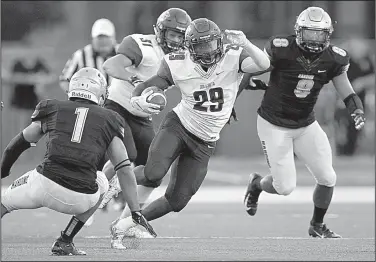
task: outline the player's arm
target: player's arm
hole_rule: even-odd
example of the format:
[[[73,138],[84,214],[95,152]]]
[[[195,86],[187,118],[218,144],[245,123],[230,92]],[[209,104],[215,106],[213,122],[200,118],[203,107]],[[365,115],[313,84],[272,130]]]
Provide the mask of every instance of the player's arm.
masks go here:
[[[106,73],[111,76],[118,79],[127,81],[129,73],[126,70],[126,68],[133,65],[137,67],[141,62],[143,58],[142,52],[140,48],[136,42],[131,36],[128,36],[123,39],[117,50],[117,55],[106,60],[103,65],[103,68]]]
[[[66,63],[64,68],[60,76],[59,77],[59,84],[63,91],[68,92],[69,82],[74,73],[76,73],[79,69],[83,67],[83,64],[81,63],[82,57],[82,49],[80,49],[75,52],[72,56]]]
[[[138,84],[133,91],[131,101],[132,106],[147,113],[156,114],[160,112],[160,106],[150,103],[146,101],[147,97],[152,93],[152,91],[141,94],[145,89],[152,86],[155,86],[163,90],[167,90],[171,85],[174,85],[174,82],[172,78],[171,72],[164,58],[161,63],[160,67],[156,75],[153,76],[144,82]]]
[[[343,72],[332,79],[333,84],[335,87],[337,92],[344,102],[346,106],[348,111],[354,120],[356,129],[359,130],[364,127],[365,121],[364,110],[363,105],[358,95],[354,91],[352,86],[348,78],[346,70],[343,70]]]
[[[127,151],[124,145],[123,140],[119,136],[115,136],[109,146],[107,150],[107,154],[110,160],[114,165],[114,168],[117,173],[120,186],[122,190],[122,193],[126,202],[129,206],[132,216],[134,222],[144,227],[152,235],[157,236],[152,227],[141,213],[141,209],[138,200],[137,185],[135,175],[131,167],[131,163],[128,157]]]
[[[1,178],[5,178],[5,177],[9,176],[11,168],[16,161],[23,152],[32,146],[33,146],[42,138],[44,134],[42,131],[41,123],[42,122],[38,121],[33,122],[21,132],[16,136],[12,139],[5,149],[1,162]]]

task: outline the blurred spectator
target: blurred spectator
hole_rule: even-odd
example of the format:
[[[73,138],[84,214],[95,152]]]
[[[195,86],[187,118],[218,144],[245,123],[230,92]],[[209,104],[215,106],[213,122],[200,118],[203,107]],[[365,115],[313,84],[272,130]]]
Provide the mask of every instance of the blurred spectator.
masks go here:
[[[347,74],[349,79],[353,86],[354,90],[358,95],[363,103],[365,110],[366,117],[368,116],[367,103],[366,97],[370,92],[374,92],[375,84],[374,61],[374,55],[369,45],[364,40],[358,39],[352,39],[342,44],[342,47],[348,51],[350,55],[350,66]],[[338,103],[338,107],[335,116],[338,128],[337,133],[339,136],[337,140],[337,149],[338,155],[352,156],[356,151],[359,139],[363,131],[357,131],[354,126],[352,118],[348,114],[347,110],[342,103]]]
[[[13,93],[11,99],[11,104],[14,108],[19,110],[18,118],[22,121],[21,125],[23,127],[29,124],[31,115],[39,101],[44,98],[44,87],[50,80],[49,75],[50,71],[40,58],[36,58],[24,56],[25,57],[20,58],[15,61],[8,77],[7,81],[13,85]]]
[[[108,84],[110,83],[108,75],[103,71],[103,63],[109,58],[116,55],[116,48],[117,48],[115,27],[113,23],[108,19],[102,18],[103,19],[96,20],[92,27],[91,35],[92,39],[92,43],[87,45],[81,49],[77,50],[67,62],[61,74],[59,79],[60,83],[60,87],[66,92],[68,91],[68,84],[70,79],[76,71],[84,67],[93,67],[97,69],[103,73],[106,78]]]

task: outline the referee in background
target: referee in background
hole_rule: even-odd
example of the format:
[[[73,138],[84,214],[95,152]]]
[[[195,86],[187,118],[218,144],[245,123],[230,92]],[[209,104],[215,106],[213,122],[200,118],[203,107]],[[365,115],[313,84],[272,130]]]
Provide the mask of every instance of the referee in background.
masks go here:
[[[59,78],[60,87],[66,92],[68,91],[68,84],[70,79],[76,71],[84,67],[92,67],[97,69],[102,72],[106,79],[108,84],[110,84],[110,80],[108,75],[104,71],[102,67],[104,62],[109,58],[116,55],[116,50],[118,46],[116,42],[116,38],[115,27],[113,23],[108,19],[102,18],[103,19],[96,20],[92,27],[91,34],[92,40],[91,44],[89,44],[73,53],[72,57],[68,60]]]

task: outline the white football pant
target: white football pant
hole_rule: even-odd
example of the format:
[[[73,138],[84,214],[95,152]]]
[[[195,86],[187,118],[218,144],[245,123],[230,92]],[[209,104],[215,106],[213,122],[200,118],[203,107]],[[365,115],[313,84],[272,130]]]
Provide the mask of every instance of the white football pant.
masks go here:
[[[2,203],[9,212],[20,209],[35,209],[45,207],[56,211],[62,213],[73,215],[82,214],[94,206],[98,202],[100,195],[105,193],[108,189],[108,181],[103,172],[98,171],[96,181],[99,188],[97,192],[93,194],[80,193],[66,188],[43,176],[35,169],[28,172],[16,180],[7,189],[2,195]]]
[[[294,157],[294,152],[300,160],[302,160],[316,180],[317,184],[329,187],[333,187],[336,182],[336,174],[332,165],[332,153],[329,141],[327,136],[320,126],[317,121],[306,127],[295,129],[280,127],[272,124],[258,115],[257,120],[257,130],[267,162],[273,178],[273,186],[279,195],[287,195],[291,193],[296,186],[296,173]]]

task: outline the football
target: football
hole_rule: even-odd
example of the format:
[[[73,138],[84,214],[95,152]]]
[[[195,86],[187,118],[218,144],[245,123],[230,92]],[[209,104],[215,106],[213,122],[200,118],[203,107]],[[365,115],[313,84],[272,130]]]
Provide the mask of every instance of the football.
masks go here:
[[[145,89],[142,93],[143,94],[148,92],[151,90],[154,92],[147,97],[147,102],[162,106],[161,107],[161,110],[163,110],[167,104],[167,99],[165,95],[163,90],[155,86],[153,86]]]

